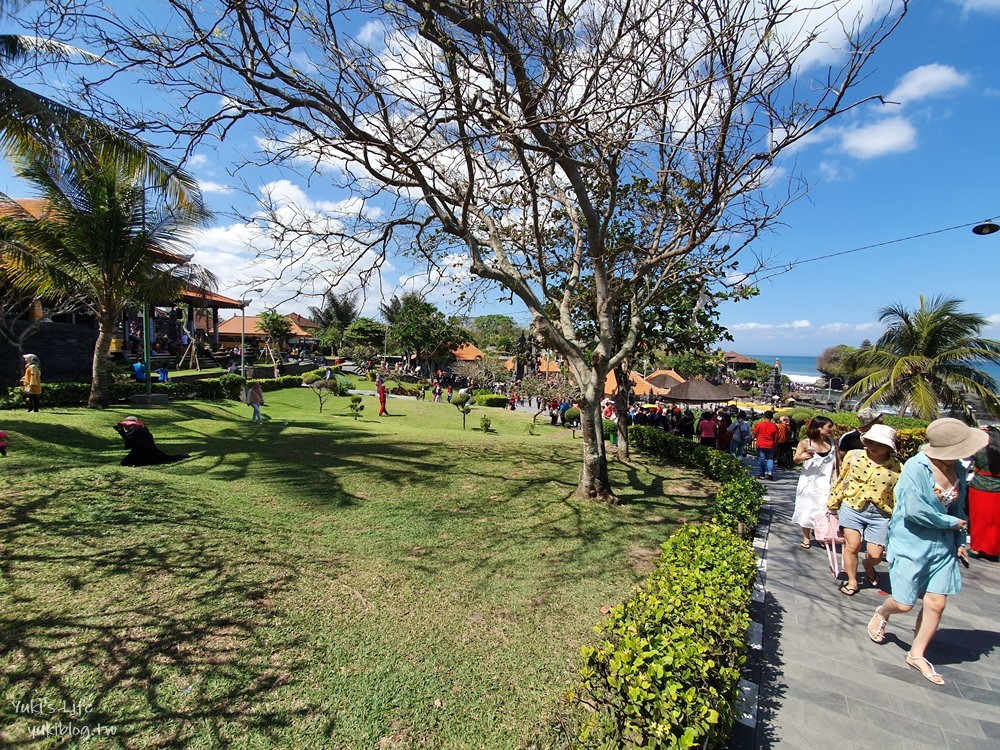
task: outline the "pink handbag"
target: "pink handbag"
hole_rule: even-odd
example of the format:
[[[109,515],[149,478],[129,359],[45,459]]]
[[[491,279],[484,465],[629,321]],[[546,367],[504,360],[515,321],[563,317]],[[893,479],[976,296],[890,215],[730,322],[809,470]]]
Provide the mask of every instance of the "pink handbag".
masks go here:
[[[824,544],[828,554],[830,571],[834,578],[838,578],[843,569],[842,562],[842,550],[838,550],[837,546],[844,543],[844,538],[840,532],[839,519],[835,512],[827,510],[817,513],[813,519],[813,532],[816,540]]]

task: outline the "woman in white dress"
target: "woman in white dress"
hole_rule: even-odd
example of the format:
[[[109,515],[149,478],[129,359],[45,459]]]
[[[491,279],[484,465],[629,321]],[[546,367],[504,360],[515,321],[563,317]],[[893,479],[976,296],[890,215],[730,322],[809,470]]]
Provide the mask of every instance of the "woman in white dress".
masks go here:
[[[797,487],[794,512],[791,520],[802,528],[803,536],[801,546],[807,550],[811,545],[810,537],[815,514],[825,511],[836,472],[837,456],[834,442],[831,437],[833,423],[829,418],[818,416],[810,420],[806,429],[806,438],[798,443],[793,459],[797,463],[803,464]]]

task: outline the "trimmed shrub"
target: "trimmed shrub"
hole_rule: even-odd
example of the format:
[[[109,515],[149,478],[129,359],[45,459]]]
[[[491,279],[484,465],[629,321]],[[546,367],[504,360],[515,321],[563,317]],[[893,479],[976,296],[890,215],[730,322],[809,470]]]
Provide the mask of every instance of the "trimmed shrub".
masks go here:
[[[756,575],[756,559],[751,545],[720,526],[685,526],[662,545],[662,555],[653,573],[631,598],[612,609],[607,620],[598,628],[601,645],[582,647],[584,663],[573,697],[590,710],[578,734],[579,748],[724,748],[733,724],[741,666],[744,662],[745,636],[750,620],[751,585]]]
[[[192,379],[165,383],[154,382],[151,389],[153,393],[164,393],[173,401],[192,399],[215,400],[237,399],[245,381],[240,375],[227,374],[217,378]],[[91,388],[90,383],[58,382],[43,384],[43,404],[50,406],[86,406]],[[146,393],[146,384],[135,380],[110,383],[109,388],[110,403],[117,404],[127,402],[130,396]],[[275,379],[260,379],[264,391],[271,391],[302,386],[301,376],[291,375]],[[24,406],[24,396],[20,387],[8,388],[6,395],[0,397],[0,409],[15,409]]]
[[[240,393],[246,386],[246,379],[240,375],[231,373],[227,373],[218,379],[221,387],[226,395],[227,398],[239,401]]]
[[[763,503],[764,491],[758,482],[751,479],[739,460],[733,456],[651,427],[633,426],[629,428],[630,445],[636,449],[676,463],[699,469],[709,478],[721,482],[723,486],[716,495],[714,520],[726,528],[740,532],[746,539],[753,535]]]
[[[925,427],[919,427],[915,428],[905,428],[897,429],[896,442],[897,449],[896,454],[898,459],[903,462],[915,455],[918,451],[921,445],[927,442],[927,436]]]
[[[508,397],[502,394],[495,394],[488,391],[486,392],[475,392],[475,398],[477,406],[492,408],[504,408],[509,405],[509,401]]]
[[[618,426],[615,421],[603,418],[602,423],[604,440],[608,441],[617,439],[617,434]]]

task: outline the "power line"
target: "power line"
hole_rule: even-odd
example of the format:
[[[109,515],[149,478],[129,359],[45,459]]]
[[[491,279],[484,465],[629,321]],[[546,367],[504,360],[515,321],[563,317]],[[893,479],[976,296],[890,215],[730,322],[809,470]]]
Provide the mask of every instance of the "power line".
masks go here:
[[[904,237],[870,244],[846,250],[839,251],[792,262],[782,269],[763,277],[755,278],[755,281],[763,281],[788,272],[801,265],[808,263],[832,258],[867,250],[900,243],[978,225],[999,218],[994,216],[985,219],[925,232]]]

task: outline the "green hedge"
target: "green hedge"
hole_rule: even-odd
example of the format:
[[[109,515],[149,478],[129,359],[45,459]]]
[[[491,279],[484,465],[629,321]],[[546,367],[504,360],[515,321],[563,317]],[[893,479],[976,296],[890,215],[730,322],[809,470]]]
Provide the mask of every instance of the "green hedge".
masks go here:
[[[236,400],[245,382],[241,375],[227,374],[217,378],[196,379],[152,384],[152,392],[166,394],[171,401],[194,399],[203,400]],[[90,383],[43,383],[42,404],[46,406],[86,406],[91,388]],[[146,393],[146,384],[135,381],[114,382],[109,386],[110,403],[115,404],[127,402],[130,396]],[[302,378],[296,374],[274,379],[260,379],[264,391],[271,391],[302,386]],[[24,407],[24,396],[20,387],[9,388],[0,401],[0,409],[15,409]]]
[[[630,445],[639,451],[699,470],[722,485],[716,496],[712,525],[685,525],[662,545],[662,554],[653,573],[628,600],[614,608],[598,630],[599,645],[583,647],[580,681],[569,697],[582,714],[574,740],[575,748],[610,750],[617,748],[720,748],[726,746],[734,719],[740,668],[743,663],[756,558],[750,541],[763,503],[764,490],[735,457],[647,426],[629,427]]]
[[[502,394],[495,394],[488,391],[484,392],[476,391],[474,393],[477,405],[482,407],[503,408],[509,406],[509,401],[508,397]]]
[[[721,482],[722,486],[715,497],[714,521],[749,538],[753,536],[763,504],[764,490],[761,484],[750,478],[739,459],[726,453],[665,432],[659,429],[643,426],[633,426],[629,428],[629,444],[636,449],[670,461],[701,470],[708,478]]]
[[[583,664],[577,688],[570,695],[589,710],[575,742],[579,748],[724,748],[732,729],[741,666],[743,662],[756,560],[752,547],[730,531],[715,525],[687,525],[665,542],[656,569],[630,599],[612,609],[607,620],[598,628],[601,645],[582,647]]]

